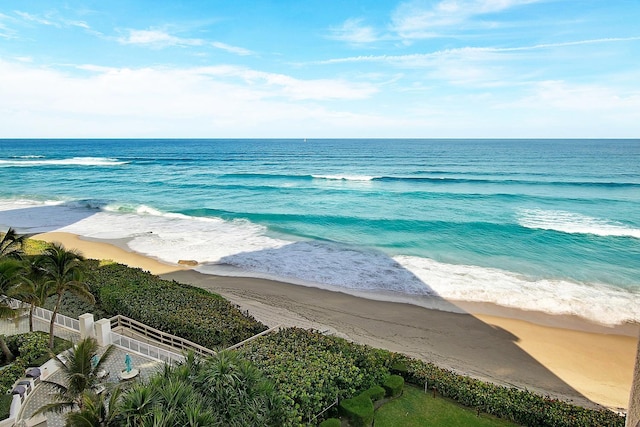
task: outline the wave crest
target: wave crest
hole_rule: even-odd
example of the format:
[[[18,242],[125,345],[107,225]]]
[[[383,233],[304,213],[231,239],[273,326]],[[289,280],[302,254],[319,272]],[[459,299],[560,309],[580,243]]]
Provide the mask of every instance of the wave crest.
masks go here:
[[[128,162],[112,158],[92,157],[75,157],[63,159],[44,159],[38,156],[25,156],[17,158],[21,160],[0,160],[0,167],[26,167],[49,166],[118,166],[130,163]],[[32,160],[34,159],[41,159],[43,160]]]
[[[571,212],[555,210],[531,209],[523,209],[518,212],[518,222],[521,226],[532,229],[554,230],[565,233],[576,234],[591,234],[601,236],[628,237],[640,238],[640,229],[630,227],[624,224]]]

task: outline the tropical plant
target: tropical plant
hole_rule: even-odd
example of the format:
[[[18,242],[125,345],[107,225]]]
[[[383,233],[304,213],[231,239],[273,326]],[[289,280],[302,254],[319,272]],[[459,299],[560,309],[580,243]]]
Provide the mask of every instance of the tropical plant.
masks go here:
[[[26,274],[19,285],[14,289],[15,293],[14,297],[24,302],[29,304],[29,331],[34,331],[34,322],[33,318],[36,307],[43,307],[50,294],[50,290],[43,270],[37,266],[37,262],[32,261],[25,265]]]
[[[26,236],[24,235],[18,235],[13,228],[9,228],[0,241],[0,258],[16,258],[21,259],[23,255],[23,246]]]
[[[87,284],[83,282],[84,276],[84,259],[78,251],[65,249],[63,246],[57,243],[53,243],[50,247],[45,250],[43,254],[36,259],[36,265],[42,272],[49,294],[56,295],[56,302],[53,311],[49,329],[50,337],[50,348],[53,348],[53,343],[55,320],[63,298],[67,291],[91,302],[95,302],[95,298],[91,293]]]
[[[215,412],[219,425],[230,426],[249,426],[260,425],[265,426],[280,425],[282,415],[282,404],[273,384],[250,362],[237,352],[223,351],[214,356],[208,357],[202,365],[199,373],[195,380],[195,386],[206,399],[207,406]]]
[[[15,294],[15,289],[22,279],[23,267],[21,262],[15,259],[5,258],[0,258],[0,319],[10,319],[18,316],[18,311],[10,305],[10,297]],[[15,358],[3,339],[0,335],[0,348],[4,356],[5,360],[10,361]]]
[[[61,413],[67,410],[72,410],[76,409],[83,410],[87,401],[101,383],[98,374],[102,369],[103,365],[113,352],[116,347],[108,346],[101,357],[97,356],[98,346],[97,341],[93,338],[86,338],[79,341],[76,346],[68,351],[68,355],[63,358],[58,356],[54,359],[62,371],[64,379],[64,384],[43,380],[43,384],[47,384],[56,392],[56,402],[45,405],[38,409],[36,413],[54,412]]]
[[[110,393],[109,398],[105,399],[102,394],[97,394],[93,391],[88,390],[83,392],[80,397],[82,402],[82,409],[77,411],[69,412],[66,416],[65,427],[98,427],[121,426],[121,415],[118,409],[118,403],[122,391],[122,387],[115,387]]]
[[[200,426],[279,426],[282,416],[280,400],[270,382],[248,361],[236,352],[222,352],[216,355],[200,360],[192,354],[188,354],[184,363],[171,366],[167,365],[145,384],[137,384],[124,392],[117,408],[126,426],[169,425]]]

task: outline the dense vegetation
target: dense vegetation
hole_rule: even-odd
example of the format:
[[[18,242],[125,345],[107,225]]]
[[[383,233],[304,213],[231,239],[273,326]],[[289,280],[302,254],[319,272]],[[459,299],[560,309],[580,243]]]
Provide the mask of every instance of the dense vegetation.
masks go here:
[[[212,349],[225,348],[248,338],[267,329],[265,325],[242,313],[238,308],[222,297],[195,287],[161,279],[140,269],[131,268],[118,264],[101,265],[93,261],[88,282],[102,310],[111,315],[120,314],[144,323],[159,330],[176,335]]]
[[[350,397],[372,386],[381,384],[388,375],[389,352],[362,345],[354,344],[337,337],[323,335],[318,332],[296,328],[289,328],[259,338],[245,345],[242,349],[244,356],[256,365],[270,379],[283,397],[288,419],[283,420],[282,426],[300,425],[334,402],[336,398],[340,400]]]
[[[27,367],[36,366],[40,366],[50,359],[50,353],[48,345],[49,334],[41,332],[31,332],[29,333],[13,335],[4,338],[15,358],[10,364],[0,355],[0,391],[2,398],[0,401],[0,420],[8,417],[10,404],[13,396],[4,392],[10,390],[15,381],[23,376]],[[71,342],[55,337],[54,346],[54,352],[59,353],[67,349],[71,346]]]

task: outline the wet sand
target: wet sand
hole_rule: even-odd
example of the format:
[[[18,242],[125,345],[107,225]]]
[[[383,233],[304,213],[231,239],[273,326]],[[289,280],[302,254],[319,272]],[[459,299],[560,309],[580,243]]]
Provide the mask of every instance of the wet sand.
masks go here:
[[[65,247],[78,249],[88,258],[107,259],[146,270],[166,278],[201,287],[224,296],[267,325],[297,326],[325,331],[365,344],[407,354],[459,372],[500,384],[517,386],[588,406],[595,404],[618,410],[627,408],[636,351],[638,326],[626,325],[613,328],[594,324],[579,318],[554,316],[484,305],[442,302],[456,307],[458,313],[429,309],[409,304],[374,300],[321,289],[262,279],[205,275],[185,266],[169,265],[127,250],[124,241],[89,241],[67,233],[44,233],[33,238],[61,242]]]

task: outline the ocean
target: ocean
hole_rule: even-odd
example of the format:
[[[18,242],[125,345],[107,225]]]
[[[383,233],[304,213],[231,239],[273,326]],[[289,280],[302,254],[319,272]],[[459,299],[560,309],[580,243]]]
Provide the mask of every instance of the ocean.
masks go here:
[[[0,140],[0,230],[10,226],[23,233],[58,231],[74,233],[88,238],[124,241],[129,249],[170,263],[196,259],[201,273],[273,278],[303,286],[316,286],[373,298],[403,301],[431,307],[454,307],[456,301],[486,302],[512,308],[578,316],[607,325],[640,320],[640,140],[409,140],[405,139],[259,140],[93,139],[35,140]]]

